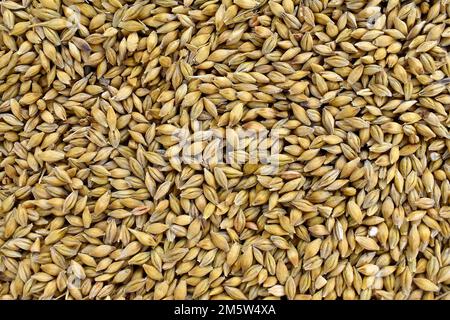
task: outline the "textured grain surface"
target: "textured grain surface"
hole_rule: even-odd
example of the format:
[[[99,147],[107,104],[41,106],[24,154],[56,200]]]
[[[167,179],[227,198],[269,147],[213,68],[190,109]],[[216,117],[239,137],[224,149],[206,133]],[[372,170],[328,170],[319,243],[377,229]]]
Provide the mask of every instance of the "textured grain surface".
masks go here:
[[[91,0],[3,0],[0,4],[0,299],[450,299],[450,134],[450,55],[450,5],[449,1],[351,0]]]

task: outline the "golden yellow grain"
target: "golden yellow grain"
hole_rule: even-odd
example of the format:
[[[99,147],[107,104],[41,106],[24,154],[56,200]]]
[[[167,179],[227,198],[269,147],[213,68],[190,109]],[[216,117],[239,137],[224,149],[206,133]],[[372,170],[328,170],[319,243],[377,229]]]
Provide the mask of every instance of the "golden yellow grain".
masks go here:
[[[291,299],[446,299],[450,276],[450,229],[449,134],[450,74],[448,13],[450,6],[446,1],[410,2],[393,1],[239,0],[180,4],[171,0],[122,4],[117,0],[86,2],[44,0],[26,4],[2,1],[0,40],[0,299]]]

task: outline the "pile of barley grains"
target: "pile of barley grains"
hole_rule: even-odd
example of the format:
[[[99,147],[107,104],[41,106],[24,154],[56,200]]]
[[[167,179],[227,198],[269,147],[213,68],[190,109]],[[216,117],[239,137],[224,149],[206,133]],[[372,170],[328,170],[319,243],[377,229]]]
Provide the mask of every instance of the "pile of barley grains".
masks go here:
[[[0,299],[429,299],[450,299],[450,54],[450,0],[4,0],[0,2]]]

